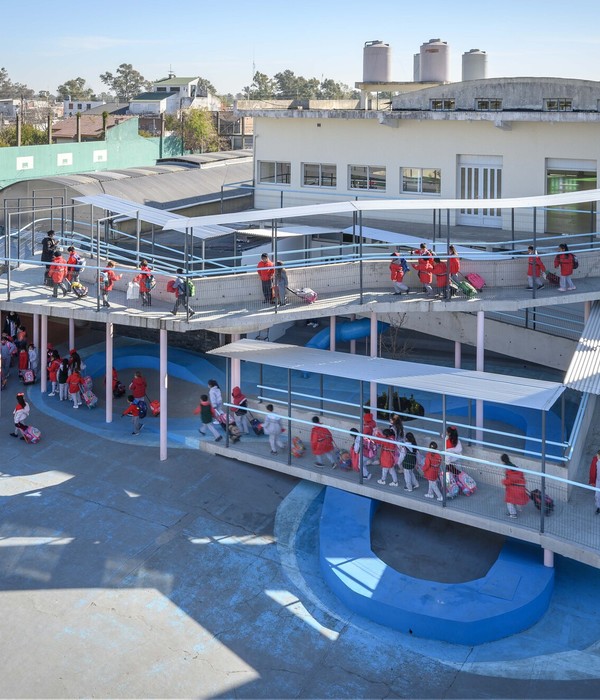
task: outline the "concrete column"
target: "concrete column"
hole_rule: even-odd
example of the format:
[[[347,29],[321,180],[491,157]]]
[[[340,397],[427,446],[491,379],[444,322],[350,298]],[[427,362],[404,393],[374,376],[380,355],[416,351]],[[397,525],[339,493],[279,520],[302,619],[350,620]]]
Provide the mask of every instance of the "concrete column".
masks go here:
[[[162,329],[159,331],[160,345],[159,380],[160,384],[159,398],[160,404],[159,428],[160,430],[160,449],[160,460],[163,461],[167,459],[167,395],[168,381],[167,366],[168,350],[167,341],[168,339],[166,330]]]
[[[356,354],[356,340],[354,339],[353,338],[350,342],[350,353],[352,354]]]
[[[69,331],[69,350],[75,348],[76,348],[75,341],[75,323],[74,318],[69,318],[68,327]]]
[[[461,358],[462,349],[461,344],[459,341],[455,341],[455,359],[454,364],[455,368],[459,369],[461,368],[462,356]]]
[[[47,389],[47,356],[48,334],[48,317],[45,315],[41,315],[41,342],[38,348],[39,356],[40,378],[40,385],[42,394],[46,393]]]
[[[231,387],[240,386],[241,388],[241,361],[238,357],[231,360]],[[231,339],[232,343],[240,340],[241,336],[240,334],[232,334]],[[226,402],[231,402],[231,397],[223,397]]]
[[[39,331],[40,323],[40,315],[35,312],[32,316],[32,322],[33,326],[32,331],[33,344],[39,353],[40,347],[40,329]]]
[[[550,568],[554,568],[554,552],[548,549],[543,549],[544,555],[544,566]]]
[[[106,322],[105,355],[105,419],[107,424],[112,422],[113,403],[112,380],[113,354],[113,324],[110,322]]]
[[[484,370],[484,341],[485,333],[484,328],[485,316],[483,311],[477,311],[477,327],[476,350],[476,370],[483,372]],[[483,432],[479,429],[483,427],[483,401],[478,399],[476,402],[476,440],[483,440]]]
[[[330,340],[329,347],[330,351],[336,351],[336,317],[332,315],[330,318]]]
[[[589,301],[585,301],[584,304],[584,323],[588,321],[591,309],[591,302]]]
[[[370,319],[370,357],[377,358],[377,317],[375,312],[372,312]],[[376,417],[377,407],[377,382],[371,382],[369,386],[370,388],[370,395],[369,399],[372,412],[374,417]]]

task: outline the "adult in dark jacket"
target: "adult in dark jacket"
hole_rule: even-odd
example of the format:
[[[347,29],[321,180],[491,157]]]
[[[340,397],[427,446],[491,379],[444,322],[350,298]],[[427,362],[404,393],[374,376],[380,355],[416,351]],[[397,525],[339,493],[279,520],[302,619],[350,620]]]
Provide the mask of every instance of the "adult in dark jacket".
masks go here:
[[[58,249],[59,243],[57,239],[55,239],[55,234],[54,230],[48,230],[46,237],[42,241],[42,246],[41,261],[47,263],[45,268],[44,283],[46,282],[50,268],[54,258],[54,252]]]

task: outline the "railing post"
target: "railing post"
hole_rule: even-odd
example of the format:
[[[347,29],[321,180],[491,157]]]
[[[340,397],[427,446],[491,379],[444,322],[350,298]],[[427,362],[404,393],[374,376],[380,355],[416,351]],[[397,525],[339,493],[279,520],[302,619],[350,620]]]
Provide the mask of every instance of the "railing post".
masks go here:
[[[287,404],[288,414],[287,428],[288,432],[288,438],[287,461],[288,467],[292,462],[292,438],[291,431],[292,433],[291,406],[292,388],[291,383],[292,381],[291,368],[287,368],[287,378],[288,400]]]

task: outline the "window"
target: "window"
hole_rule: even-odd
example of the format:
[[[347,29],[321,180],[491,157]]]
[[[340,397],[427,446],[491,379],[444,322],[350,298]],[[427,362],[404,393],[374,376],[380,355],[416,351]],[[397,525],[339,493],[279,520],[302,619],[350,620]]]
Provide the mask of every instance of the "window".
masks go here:
[[[549,98],[544,101],[544,109],[547,111],[572,111],[572,100],[563,98]]]
[[[446,110],[455,110],[455,99],[432,99],[430,102],[430,106],[431,110],[441,111]]]
[[[480,111],[497,111],[502,110],[502,99],[476,99],[476,109]]]
[[[290,184],[291,163],[287,162],[261,161],[259,163],[259,182],[263,183],[280,184]]]
[[[167,92],[167,88],[165,87],[157,87],[156,90],[158,92]]]
[[[408,193],[441,194],[441,171],[438,169],[422,168],[401,168],[401,192]]]
[[[336,187],[337,181],[336,173],[337,171],[336,165],[329,164],[305,163],[303,166],[303,186],[326,187]]]
[[[351,165],[349,168],[349,189],[357,189],[380,190],[385,191],[386,187],[386,168],[383,166],[365,166]]]

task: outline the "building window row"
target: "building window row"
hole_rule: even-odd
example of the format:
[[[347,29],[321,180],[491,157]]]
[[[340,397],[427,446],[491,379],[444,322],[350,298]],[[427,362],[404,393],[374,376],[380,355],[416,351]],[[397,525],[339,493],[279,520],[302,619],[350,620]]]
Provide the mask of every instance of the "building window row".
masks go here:
[[[543,100],[543,109],[546,111],[573,111],[573,103],[572,99],[564,98],[548,98]],[[475,103],[475,109],[479,111],[499,111],[503,109],[502,100],[497,98],[476,98]],[[456,104],[454,99],[449,98],[445,99],[430,99],[430,109],[433,111],[448,111],[456,109]]]
[[[492,99],[485,98],[481,99],[476,99],[476,109],[479,111],[498,111],[502,110],[502,99]]]
[[[441,194],[441,170],[436,168],[400,167],[400,193]],[[359,190],[386,191],[387,187],[386,166],[362,165],[348,165],[348,190]],[[302,163],[302,186],[318,188],[337,188],[337,166],[333,164],[311,163]],[[258,161],[258,182],[265,184],[290,184],[291,178],[291,162]]]
[[[573,107],[571,99],[559,98],[549,98],[544,100],[544,107],[545,111],[572,111]]]

